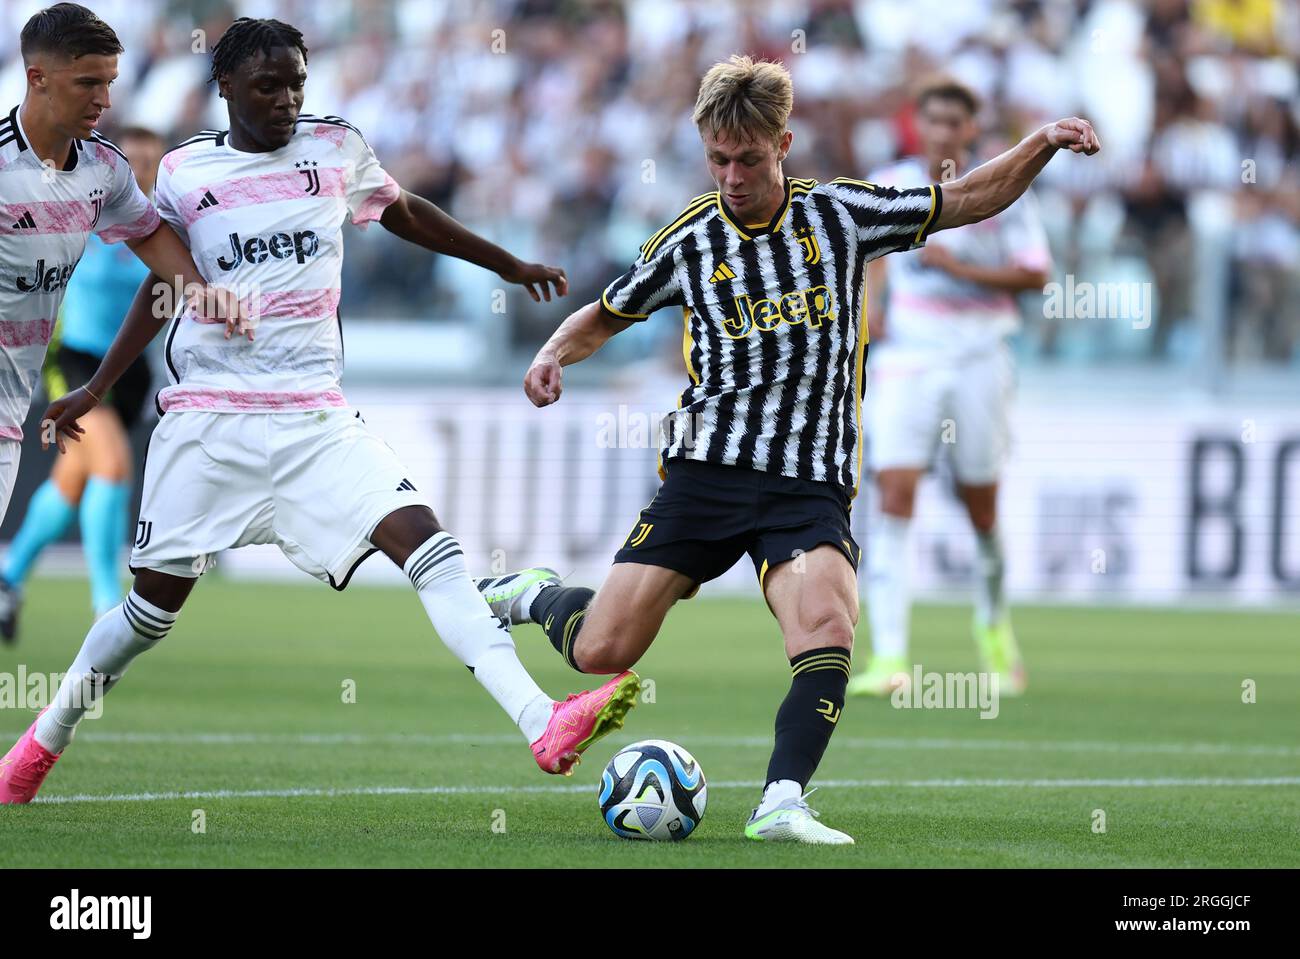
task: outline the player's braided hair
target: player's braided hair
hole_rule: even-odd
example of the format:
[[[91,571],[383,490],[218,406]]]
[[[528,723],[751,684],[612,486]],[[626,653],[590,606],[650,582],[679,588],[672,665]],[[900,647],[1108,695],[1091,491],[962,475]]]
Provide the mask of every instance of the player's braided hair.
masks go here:
[[[208,82],[216,82],[221,75],[228,75],[257,52],[268,54],[275,47],[297,48],[306,63],[308,51],[301,32],[292,26],[275,19],[259,19],[240,17],[234,21],[213,47],[211,72]]]

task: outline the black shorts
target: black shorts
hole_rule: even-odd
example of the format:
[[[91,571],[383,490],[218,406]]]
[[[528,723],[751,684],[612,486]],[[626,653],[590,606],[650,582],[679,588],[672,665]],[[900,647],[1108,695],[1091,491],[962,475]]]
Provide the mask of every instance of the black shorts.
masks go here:
[[[138,421],[148,401],[152,382],[152,375],[147,360],[142,356],[133,361],[104,399],[104,403],[115,409],[128,430]],[[66,391],[74,390],[88,383],[102,362],[100,357],[61,345],[56,355],[57,366],[66,383]]]
[[[683,459],[667,460],[667,477],[653,500],[643,511],[613,562],[643,563],[672,569],[702,583],[723,575],[747,552],[762,583],[767,570],[823,543],[835,545],[856,569],[861,551],[852,536],[849,517],[850,495],[839,486],[747,469]]]

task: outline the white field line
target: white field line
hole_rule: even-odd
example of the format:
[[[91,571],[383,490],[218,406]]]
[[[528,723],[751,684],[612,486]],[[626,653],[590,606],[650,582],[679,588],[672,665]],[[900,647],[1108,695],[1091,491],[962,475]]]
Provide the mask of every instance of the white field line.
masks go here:
[[[836,737],[832,741],[837,748],[900,750],[1102,753],[1146,755],[1199,755],[1300,757],[1300,746],[1222,743],[1140,743],[1099,741],[1005,740],[972,738]],[[75,741],[117,744],[227,746],[250,745],[330,746],[345,745],[369,746],[390,745],[419,746],[456,745],[487,746],[522,746],[522,736],[506,734],[435,734],[403,733],[381,734],[311,733],[298,734],[209,732],[98,732],[82,727]],[[719,736],[680,734],[694,746],[771,749],[772,737]],[[625,733],[608,739],[612,743],[630,743],[637,739]],[[0,741],[19,737],[21,729],[2,734]]]
[[[468,786],[301,788],[270,790],[212,790],[93,795],[87,794],[37,797],[35,804],[63,804],[89,802],[144,802],[176,800],[369,796],[430,796],[453,795],[491,796],[509,794],[567,794],[596,793],[596,784],[558,784],[531,786],[506,785],[492,786]],[[992,779],[969,779],[888,780],[878,779],[821,781],[817,785],[828,788],[907,789],[1041,788],[1045,789],[1110,788],[1235,787],[1300,786],[1300,777],[1202,778]],[[724,781],[708,783],[709,789],[761,789],[760,781]]]

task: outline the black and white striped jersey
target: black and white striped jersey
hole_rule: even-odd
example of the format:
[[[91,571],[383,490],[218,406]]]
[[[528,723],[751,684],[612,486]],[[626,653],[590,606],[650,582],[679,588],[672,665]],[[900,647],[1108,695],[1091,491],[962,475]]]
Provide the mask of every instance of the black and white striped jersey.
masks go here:
[[[662,307],[681,307],[684,315],[683,354],[690,380],[675,412],[665,418],[660,459],[686,458],[836,484],[855,494],[861,473],[861,409],[867,341],[865,309],[865,263],[886,253],[922,246],[939,217],[943,195],[938,184],[903,191],[842,177],[823,184],[811,179],[786,178],[786,198],[767,225],[740,224],[717,192],[697,196],[674,221],[647,240],[633,266],[603,292],[603,308],[622,319],[641,320]]]

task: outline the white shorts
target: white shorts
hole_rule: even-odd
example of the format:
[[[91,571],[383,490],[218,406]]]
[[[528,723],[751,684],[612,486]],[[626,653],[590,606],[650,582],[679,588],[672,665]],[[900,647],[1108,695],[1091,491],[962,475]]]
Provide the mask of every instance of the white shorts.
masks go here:
[[[869,362],[870,378],[866,399],[869,409],[871,468],[875,471],[892,468],[929,468],[941,446],[948,451],[955,476],[962,485],[979,486],[996,483],[1010,448],[1009,409],[1014,389],[1014,369],[1009,349],[1005,347],[950,362],[914,352],[880,350]]]
[[[0,440],[0,523],[5,518],[19,470],[21,451],[21,443],[15,440]]]
[[[193,579],[202,573],[215,553],[240,546],[274,543],[298,567],[341,591],[362,561],[375,551],[368,538],[382,519],[395,510],[414,505],[429,506],[390,447],[367,429],[357,410],[342,408],[308,412],[252,414],[187,411],[165,414],[152,434],[145,463],[142,502],[130,564],[132,570],[149,569]]]

